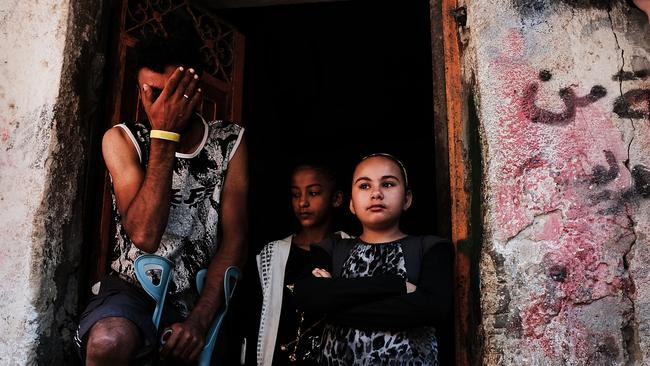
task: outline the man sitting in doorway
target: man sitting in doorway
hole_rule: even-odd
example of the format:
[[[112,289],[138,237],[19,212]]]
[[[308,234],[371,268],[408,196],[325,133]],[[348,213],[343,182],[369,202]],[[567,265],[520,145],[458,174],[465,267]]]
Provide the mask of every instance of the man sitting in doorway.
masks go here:
[[[103,137],[103,155],[112,180],[114,213],[116,232],[110,275],[101,281],[98,295],[92,298],[82,316],[75,341],[87,365],[126,365],[143,349],[157,350],[159,337],[151,318],[155,304],[139,285],[135,276],[133,262],[140,254],[153,253],[173,261],[174,266],[161,327],[169,326],[172,331],[160,353],[160,357],[182,362],[196,360],[202,349],[208,329],[223,300],[223,276],[227,266],[240,265],[245,257],[247,224],[246,204],[248,183],[247,156],[242,126],[222,121],[206,122],[195,110],[201,101],[202,92],[199,86],[197,49],[184,39],[164,39],[154,36],[141,41],[136,48],[137,60],[136,70],[140,96],[150,127],[135,123],[120,124],[108,130]],[[203,268],[209,268],[203,292],[199,298],[194,286],[196,273]]]

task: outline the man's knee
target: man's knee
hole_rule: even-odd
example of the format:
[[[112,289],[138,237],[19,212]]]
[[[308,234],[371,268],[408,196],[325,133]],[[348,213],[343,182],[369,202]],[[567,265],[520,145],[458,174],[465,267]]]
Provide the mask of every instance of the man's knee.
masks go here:
[[[86,360],[91,361],[125,361],[129,360],[136,349],[142,342],[138,329],[132,322],[125,318],[113,317],[100,320],[92,327],[89,333],[86,349]]]

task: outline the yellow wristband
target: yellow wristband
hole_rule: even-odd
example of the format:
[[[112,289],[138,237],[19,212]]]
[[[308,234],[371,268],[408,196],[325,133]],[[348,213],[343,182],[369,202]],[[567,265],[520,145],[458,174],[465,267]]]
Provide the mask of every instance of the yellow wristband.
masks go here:
[[[180,138],[180,134],[173,132],[166,131],[162,130],[151,130],[150,135],[151,138],[155,138],[160,139],[167,140],[175,142],[179,142]]]

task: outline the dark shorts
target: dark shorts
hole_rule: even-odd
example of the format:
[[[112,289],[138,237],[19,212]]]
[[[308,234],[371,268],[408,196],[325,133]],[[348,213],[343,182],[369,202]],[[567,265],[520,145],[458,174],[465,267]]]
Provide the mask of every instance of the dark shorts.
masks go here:
[[[75,339],[75,343],[81,358],[85,359],[85,350],[89,333],[94,324],[100,320],[110,317],[126,318],[135,324],[138,328],[142,337],[145,348],[150,349],[157,349],[159,333],[152,321],[153,314],[155,307],[155,301],[143,290],[115,276],[108,276],[101,281],[99,293],[92,297],[81,316]],[[163,330],[165,326],[183,320],[168,304],[163,309],[163,313],[159,329]]]

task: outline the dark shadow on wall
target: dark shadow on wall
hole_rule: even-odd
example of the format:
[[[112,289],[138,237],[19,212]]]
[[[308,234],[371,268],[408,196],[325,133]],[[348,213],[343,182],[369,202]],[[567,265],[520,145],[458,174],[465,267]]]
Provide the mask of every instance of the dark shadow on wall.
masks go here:
[[[101,140],[103,111],[105,97],[104,80],[104,65],[106,50],[108,2],[76,0],[69,3],[70,12],[66,26],[62,28],[66,33],[61,82],[54,113],[56,138],[47,167],[48,186],[42,204],[36,216],[37,222],[44,218],[45,240],[38,252],[33,253],[34,266],[32,276],[40,279],[40,286],[34,306],[39,314],[38,325],[38,341],[33,362],[37,364],[74,365],[81,364],[73,344],[73,338],[77,325],[80,294],[85,292],[86,265],[88,249],[91,244],[88,230],[97,196],[93,189],[98,178],[96,172],[98,148],[94,143]]]
[[[468,337],[469,343],[465,348],[469,353],[470,365],[480,365],[482,360],[482,340],[478,331],[482,320],[480,305],[480,262],[483,239],[483,188],[482,175],[483,169],[481,141],[480,122],[474,97],[474,89],[466,84],[467,96],[468,150],[470,165],[470,190],[471,194],[470,201],[470,234],[466,242],[458,243],[458,251],[464,252],[470,260],[469,277],[470,281],[468,310],[467,314],[470,333]]]
[[[549,8],[555,5],[560,4],[568,5],[569,7],[580,8],[610,9],[613,4],[619,2],[625,2],[622,0],[512,0],[513,7],[519,11],[522,16],[532,16],[544,11]]]

